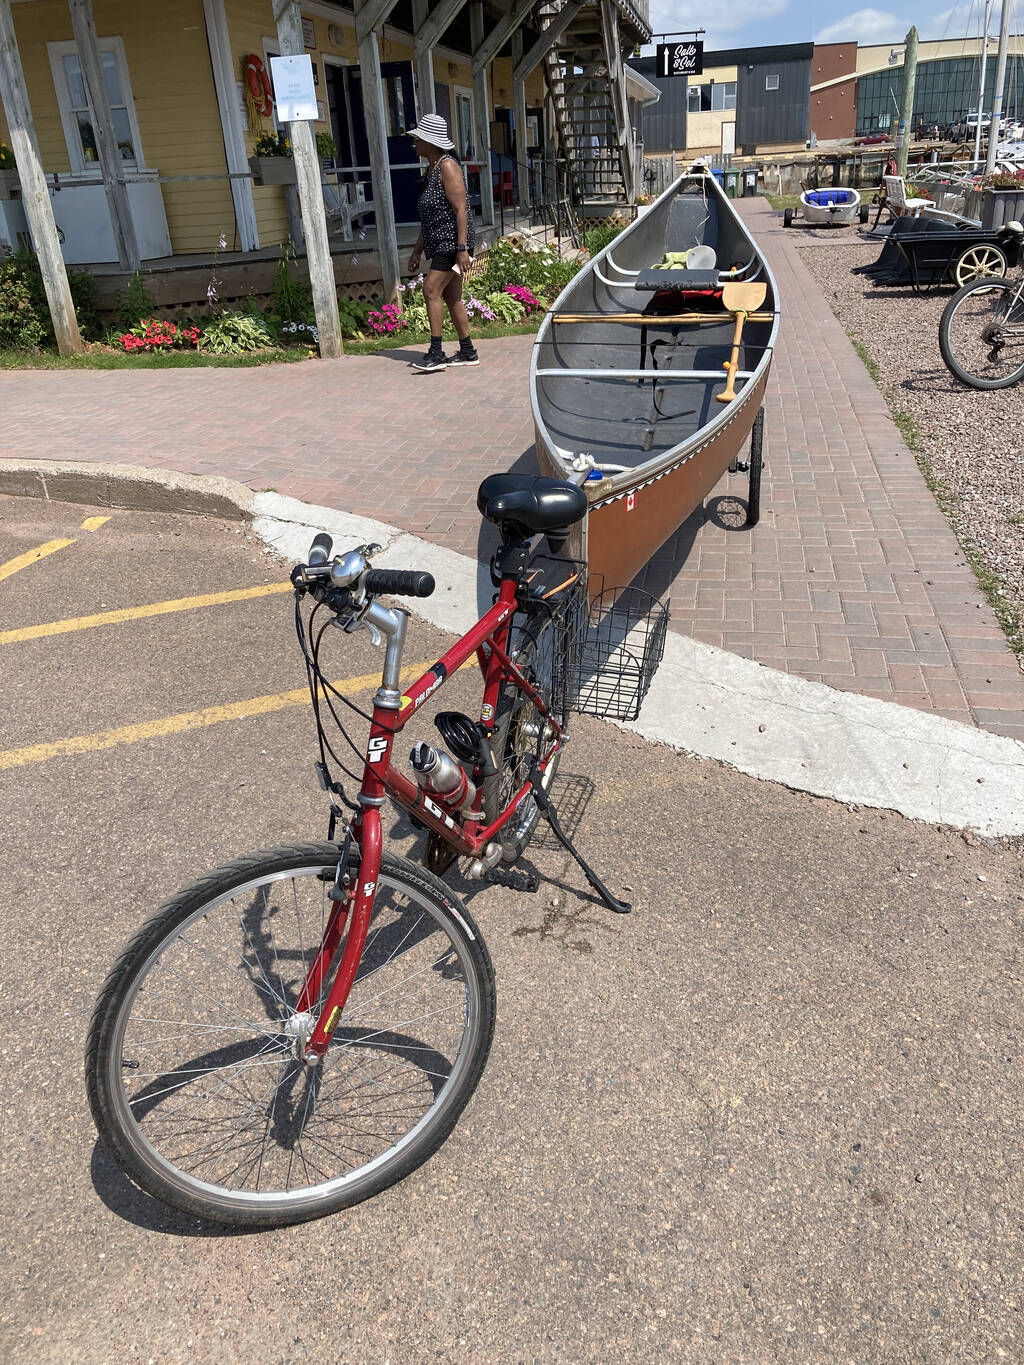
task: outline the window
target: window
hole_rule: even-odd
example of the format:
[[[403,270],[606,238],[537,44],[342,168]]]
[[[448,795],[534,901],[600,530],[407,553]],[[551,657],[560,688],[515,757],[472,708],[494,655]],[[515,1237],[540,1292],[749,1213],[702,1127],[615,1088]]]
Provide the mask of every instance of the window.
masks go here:
[[[778,74],[770,74],[765,76],[765,91],[774,91],[779,89],[780,78]]]
[[[78,172],[88,170],[99,161],[93,115],[87,97],[77,48],[75,43],[48,43],[51,67],[72,170]],[[115,134],[123,162],[134,167],[142,160],[137,125],[122,40],[115,37],[99,39],[100,55],[105,85],[111,109]]]
[[[711,83],[688,86],[688,113],[692,114],[710,111],[712,107],[712,94],[714,87]]]
[[[474,139],[472,93],[463,87],[454,87],[455,107],[455,142],[460,156],[471,159],[474,155]]]
[[[737,85],[735,82],[724,82],[713,85],[711,89],[711,107],[713,111],[735,110]]]

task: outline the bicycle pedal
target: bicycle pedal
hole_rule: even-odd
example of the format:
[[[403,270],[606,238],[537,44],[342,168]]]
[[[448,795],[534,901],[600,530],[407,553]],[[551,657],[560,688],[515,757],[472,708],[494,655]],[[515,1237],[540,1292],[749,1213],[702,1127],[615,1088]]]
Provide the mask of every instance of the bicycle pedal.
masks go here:
[[[486,872],[483,880],[488,884],[503,886],[520,892],[535,893],[540,887],[540,878],[535,872],[519,871],[495,867]]]

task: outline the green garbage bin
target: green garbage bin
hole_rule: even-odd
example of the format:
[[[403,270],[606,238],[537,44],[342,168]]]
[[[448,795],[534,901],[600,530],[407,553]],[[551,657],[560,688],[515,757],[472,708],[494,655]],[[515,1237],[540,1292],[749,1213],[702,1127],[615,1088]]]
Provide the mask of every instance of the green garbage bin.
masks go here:
[[[740,174],[738,170],[726,170],[724,177],[724,187],[727,195],[733,199],[737,196],[739,189]]]

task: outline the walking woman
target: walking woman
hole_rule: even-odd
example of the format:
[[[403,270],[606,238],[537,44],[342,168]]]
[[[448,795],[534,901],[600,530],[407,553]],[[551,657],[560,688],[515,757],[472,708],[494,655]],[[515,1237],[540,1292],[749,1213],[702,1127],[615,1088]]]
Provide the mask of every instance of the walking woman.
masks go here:
[[[424,253],[430,262],[423,285],[431,336],[428,353],[412,363],[423,372],[441,371],[450,366],[479,365],[479,358],[470,338],[468,317],[462,299],[463,279],[472,262],[474,230],[467,199],[466,179],[443,117],[426,113],[408,135],[413,138],[416,155],[429,163],[417,204],[422,229],[407,266],[411,274],[418,271]],[[442,330],[446,305],[460,342],[458,353],[447,358],[442,348]]]

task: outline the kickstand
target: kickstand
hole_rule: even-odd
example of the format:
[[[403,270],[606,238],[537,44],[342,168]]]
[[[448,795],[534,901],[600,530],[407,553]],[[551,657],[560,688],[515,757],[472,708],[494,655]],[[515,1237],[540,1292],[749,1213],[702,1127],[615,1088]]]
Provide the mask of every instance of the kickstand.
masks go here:
[[[615,898],[577,850],[562,828],[556,811],[542,784],[542,774],[535,760],[530,775],[530,780],[533,786],[533,797],[557,839],[570,854],[584,873],[589,884],[609,909],[616,913],[628,913],[633,908],[630,904]]]

